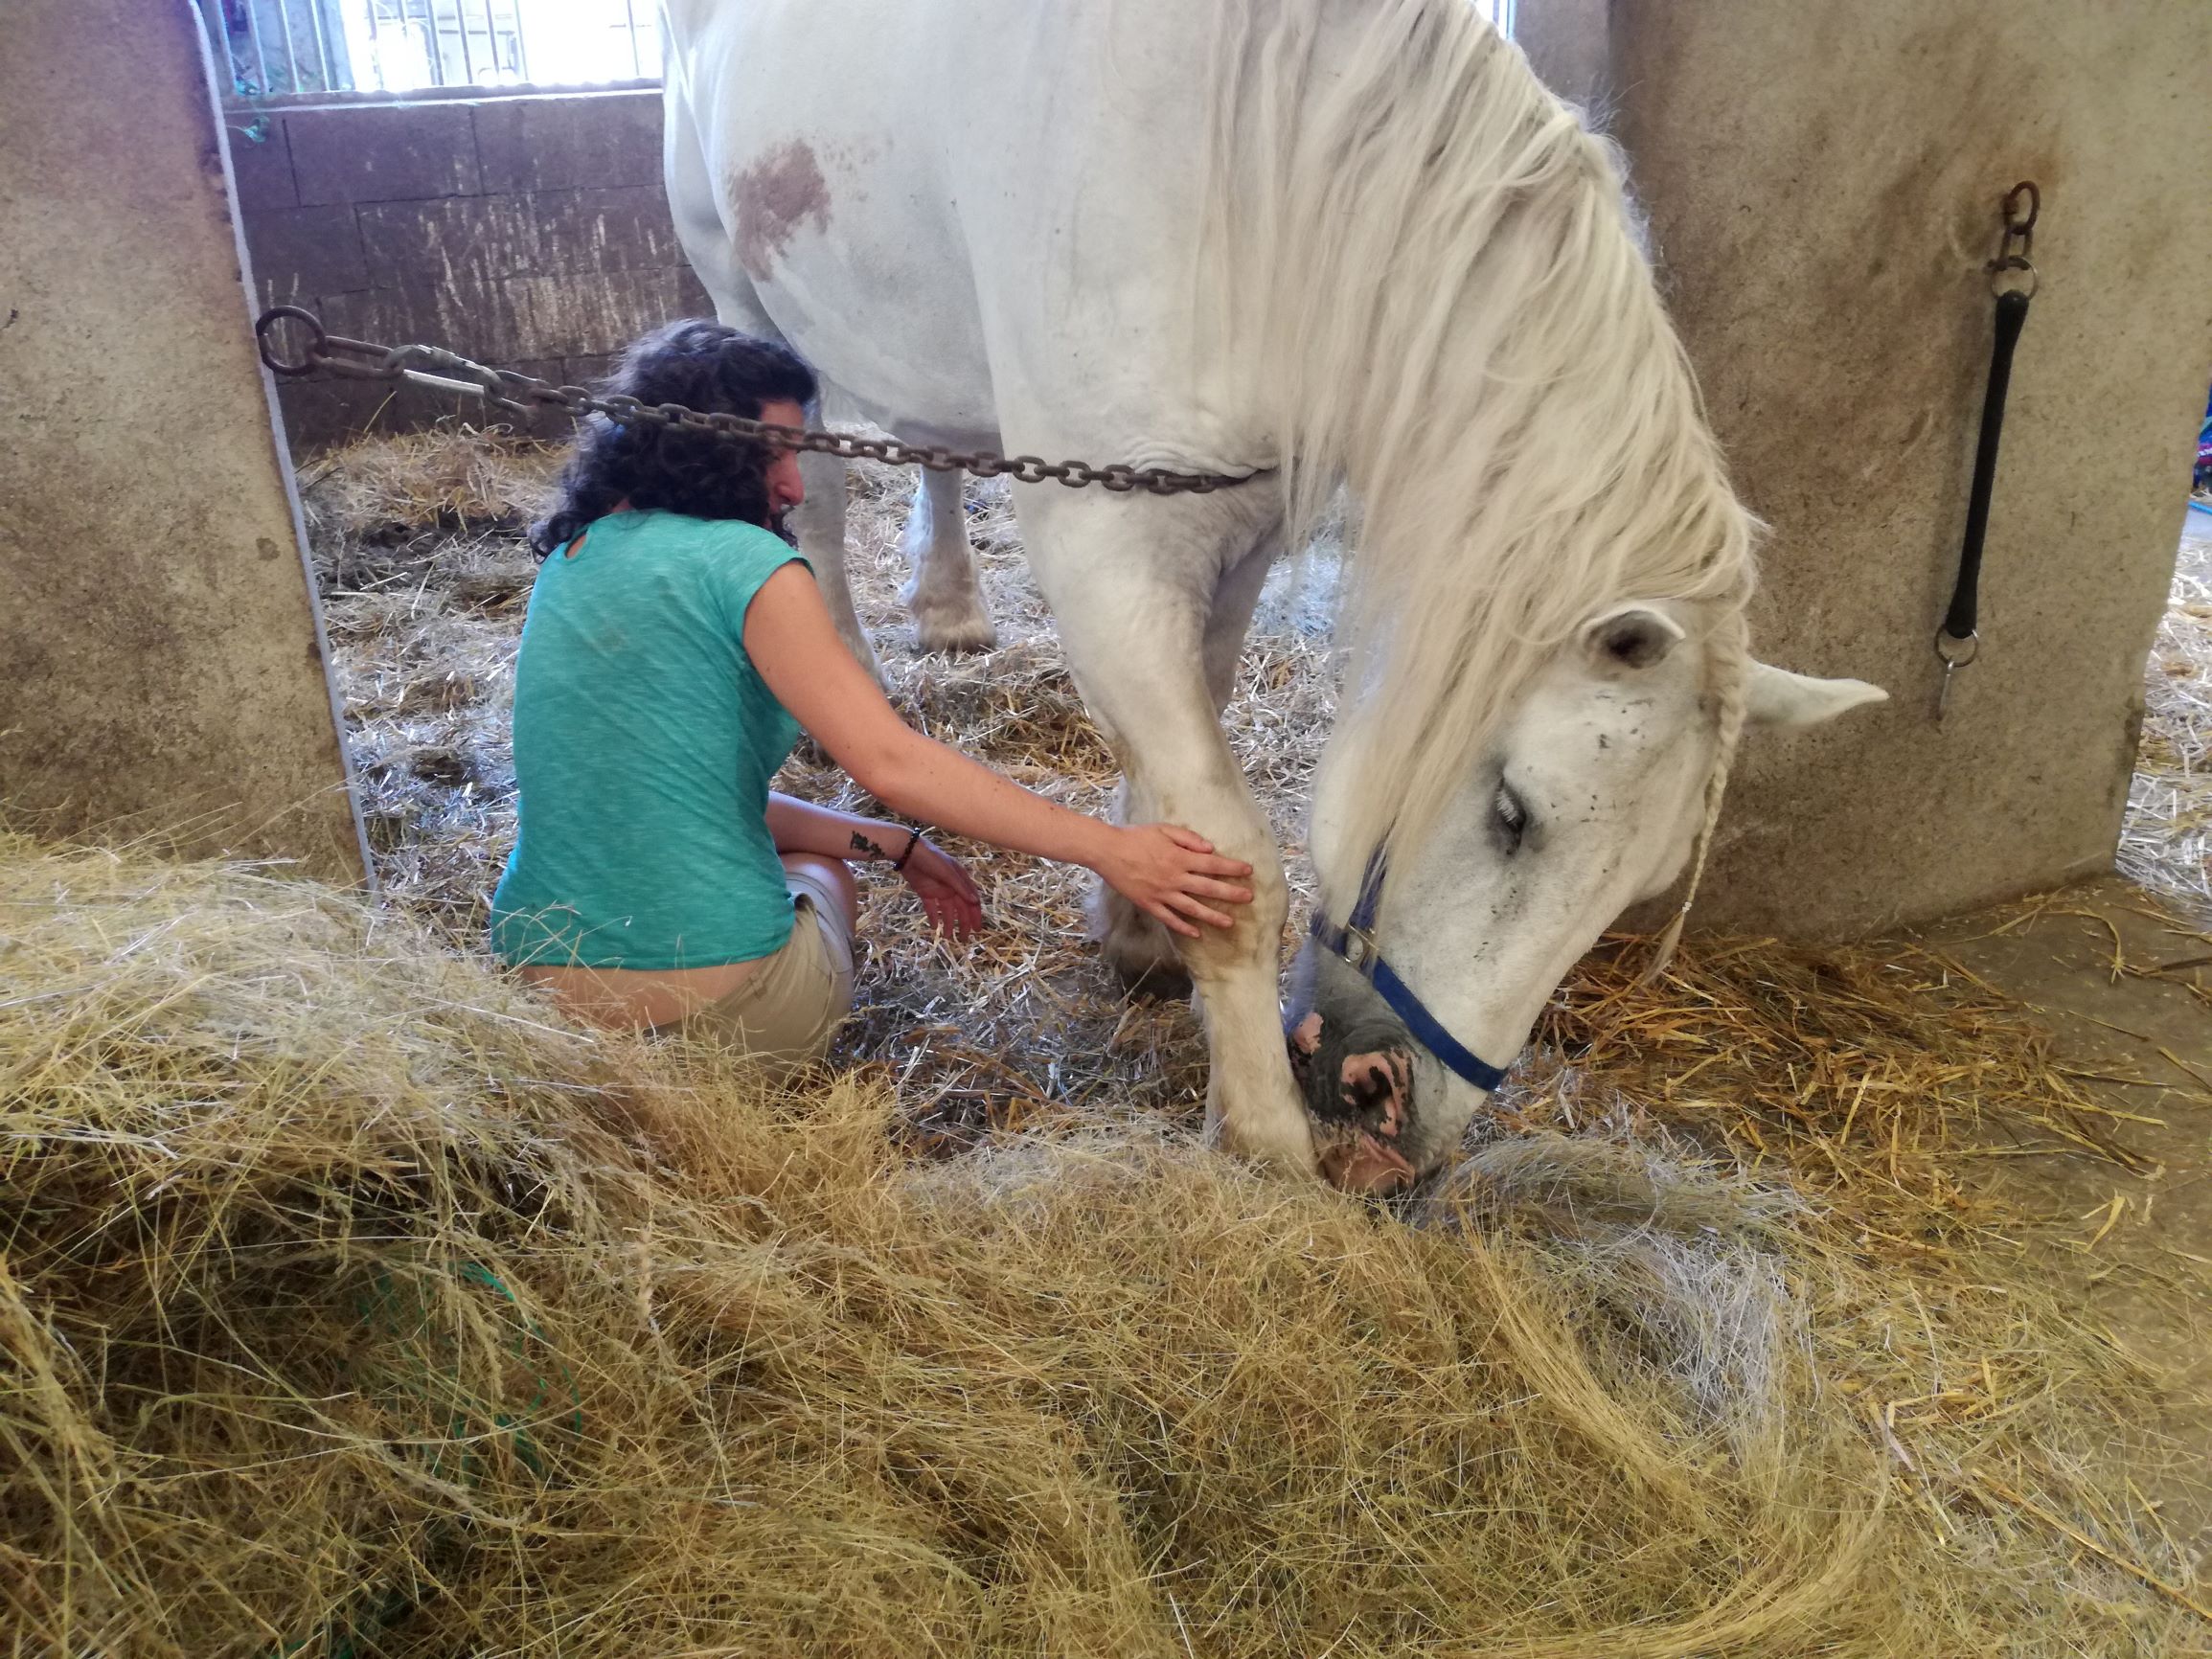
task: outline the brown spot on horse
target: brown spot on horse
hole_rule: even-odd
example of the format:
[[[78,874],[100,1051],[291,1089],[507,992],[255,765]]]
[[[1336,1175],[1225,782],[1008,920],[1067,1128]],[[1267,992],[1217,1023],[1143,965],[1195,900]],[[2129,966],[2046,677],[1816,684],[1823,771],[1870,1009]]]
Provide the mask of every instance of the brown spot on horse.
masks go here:
[[[737,175],[733,192],[736,224],[736,251],[741,267],[755,281],[767,281],[778,259],[801,226],[810,221],[817,232],[826,232],[831,219],[829,188],[811,148],[802,141],[790,141],[764,154]]]

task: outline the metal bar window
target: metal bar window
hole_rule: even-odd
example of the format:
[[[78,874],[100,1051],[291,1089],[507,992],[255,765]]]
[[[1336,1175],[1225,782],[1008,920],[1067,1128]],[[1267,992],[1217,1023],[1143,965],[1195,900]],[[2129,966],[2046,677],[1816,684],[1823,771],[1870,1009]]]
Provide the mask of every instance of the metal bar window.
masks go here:
[[[375,70],[376,91],[387,90],[382,62],[379,7],[373,0],[361,10],[365,15],[367,40],[371,63]]]
[[[251,0],[247,0],[243,13],[258,69],[258,91],[264,94],[270,91],[267,58],[262,33],[260,16]]]
[[[463,81],[474,85],[476,79],[466,0],[454,0],[454,20],[459,41]]]
[[[478,85],[593,85],[657,79],[660,57],[659,24],[650,0],[201,0],[212,42],[227,74],[231,100],[249,102],[275,96],[358,92],[395,94]]]
[[[333,85],[332,63],[326,24],[324,0],[308,0],[316,52],[319,76],[318,88],[328,91]]]
[[[294,92],[302,90],[299,57],[289,0],[275,0],[282,35],[288,80],[285,90]]]

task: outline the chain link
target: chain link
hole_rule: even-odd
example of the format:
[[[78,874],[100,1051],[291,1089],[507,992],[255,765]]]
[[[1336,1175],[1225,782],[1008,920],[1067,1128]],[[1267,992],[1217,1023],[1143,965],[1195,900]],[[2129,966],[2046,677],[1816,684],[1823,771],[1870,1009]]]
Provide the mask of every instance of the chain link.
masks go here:
[[[651,406],[623,395],[598,396],[580,386],[559,386],[509,370],[493,368],[426,344],[384,347],[328,333],[312,311],[284,305],[264,310],[254,329],[262,360],[276,375],[294,377],[320,371],[353,378],[411,381],[481,396],[490,405],[526,416],[538,408],[559,408],[578,419],[596,413],[618,422],[687,427],[742,442],[766,442],[790,449],[992,478],[1005,476],[1026,484],[1057,482],[1070,488],[1097,486],[1113,492],[1144,491],[1157,495],[1202,494],[1245,483],[1260,473],[1238,475],[1194,473],[1118,463],[1098,467],[1079,461],[1049,462],[1038,456],[972,452],[783,425],[722,412],[704,412],[670,402]],[[303,328],[309,338],[298,358],[283,357],[277,346],[277,330],[287,322]]]

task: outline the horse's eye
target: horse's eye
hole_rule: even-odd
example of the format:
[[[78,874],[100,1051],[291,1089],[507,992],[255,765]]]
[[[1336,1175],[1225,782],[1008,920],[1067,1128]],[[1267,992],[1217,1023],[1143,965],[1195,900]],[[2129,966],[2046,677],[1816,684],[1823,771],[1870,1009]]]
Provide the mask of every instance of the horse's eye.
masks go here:
[[[1509,855],[1517,851],[1521,845],[1528,827],[1528,814],[1525,807],[1510,784],[1501,780],[1494,803],[1494,827],[1503,852]]]

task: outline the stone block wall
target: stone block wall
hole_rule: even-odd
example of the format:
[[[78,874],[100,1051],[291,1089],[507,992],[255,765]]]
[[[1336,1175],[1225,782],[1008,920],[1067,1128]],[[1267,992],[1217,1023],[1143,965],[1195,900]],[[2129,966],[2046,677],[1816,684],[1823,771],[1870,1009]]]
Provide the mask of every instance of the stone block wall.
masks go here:
[[[680,316],[711,314],[711,305],[678,247],[661,183],[661,104],[657,90],[393,102],[379,101],[288,107],[254,118],[232,111],[230,136],[256,294],[263,304],[297,304],[318,311],[331,332],[389,343],[424,341],[548,379],[576,382],[600,375],[622,344],[648,329]],[[283,409],[295,448],[329,443],[366,430],[408,430],[448,412],[473,416],[473,399],[331,377],[285,384]],[[568,428],[564,417],[545,416],[541,429],[557,437]]]

